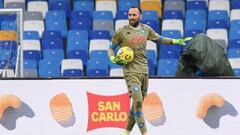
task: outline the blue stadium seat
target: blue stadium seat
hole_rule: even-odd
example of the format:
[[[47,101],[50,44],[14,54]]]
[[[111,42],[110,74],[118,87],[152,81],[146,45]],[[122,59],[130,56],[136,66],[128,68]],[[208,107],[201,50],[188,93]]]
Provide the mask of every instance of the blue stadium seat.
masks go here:
[[[15,65],[11,63],[8,62],[10,61],[4,60],[0,60],[0,69],[13,69],[14,70],[16,65]]]
[[[207,16],[205,11],[201,10],[197,10],[191,9],[193,10],[187,10],[186,13],[186,19],[199,19],[205,21],[206,21]]]
[[[240,9],[240,4],[239,0],[231,0],[231,9]]]
[[[55,39],[44,39],[46,40],[42,40],[41,48],[43,51],[47,49],[63,49],[63,40]]]
[[[38,73],[40,78],[58,77],[61,77],[60,67],[60,63],[57,61],[46,60],[42,59],[41,61],[40,59],[38,66],[39,64],[39,68]]]
[[[228,46],[229,50],[231,48],[240,48],[240,39],[231,39],[233,40],[229,40],[227,48]]]
[[[73,30],[82,30],[91,31],[92,29],[92,21],[90,19],[80,18],[82,19],[74,20],[70,20],[70,29]]]
[[[64,59],[63,61],[62,59],[61,68],[61,72],[63,77],[80,77],[84,75],[83,68],[83,64],[81,60],[77,59]]]
[[[1,56],[0,54],[0,61],[6,61],[10,60],[12,53],[10,50],[2,49],[0,51]]]
[[[181,32],[178,30],[163,30],[161,36],[171,38],[181,38]]]
[[[231,40],[238,39],[239,41],[240,37],[240,28],[238,29],[230,29],[229,32],[229,40]]]
[[[159,55],[159,59],[171,58],[178,59],[180,58],[180,54],[182,49],[178,48],[177,46],[171,45],[172,46],[166,45],[162,45],[160,46]]]
[[[116,14],[116,20],[119,19],[128,19],[128,11],[117,11]]]
[[[2,21],[1,24],[1,30],[12,30],[16,31],[17,28],[16,21]]]
[[[48,11],[46,14],[45,18],[46,22],[48,20],[66,20],[66,16],[65,12],[61,11]]]
[[[23,77],[25,78],[28,77],[26,78],[30,77],[31,78],[38,77],[38,65],[36,60],[24,60],[23,65]]]
[[[234,75],[239,77],[240,75],[240,69],[233,69]]]
[[[108,60],[108,52],[105,50],[94,50],[90,52],[90,59],[97,59]]]
[[[37,31],[23,31],[23,39],[26,40],[39,40],[40,39],[39,34]]]
[[[158,71],[157,75],[160,77],[173,77],[175,76],[178,64],[178,60],[176,59],[160,59],[158,62]]]
[[[70,4],[69,0],[63,0],[59,1],[60,0],[57,1],[49,2],[49,9],[52,10],[59,11],[57,10],[65,12],[66,16],[69,17],[70,15],[71,10],[70,5]]]
[[[186,19],[185,22],[185,36],[194,36],[199,33],[205,33],[206,31],[206,21],[199,19]]]
[[[47,60],[51,60],[58,61],[60,64],[61,62],[64,58],[64,53],[62,49],[47,49],[43,51],[43,59]]]
[[[16,41],[0,41],[0,50],[8,50],[17,51],[17,45]]]
[[[47,31],[47,30],[43,32],[42,35],[42,40],[46,40],[57,39],[62,40],[62,35],[60,31]]]
[[[200,0],[196,0],[192,1],[187,1],[186,5],[186,9],[189,10],[200,10],[207,11],[208,7],[208,3],[207,5],[206,1]]]
[[[87,19],[91,20],[92,19],[92,15],[90,11],[72,11],[70,17],[71,20],[82,20],[83,17],[83,19]]]
[[[94,11],[93,14],[93,21],[100,20],[113,20],[113,15],[111,11]]]
[[[208,16],[208,29],[217,28],[221,28],[228,29],[229,27],[229,19],[228,12],[224,10],[215,10],[213,11],[209,11]]]
[[[95,31],[91,31],[90,34],[90,40],[93,39],[110,39],[110,32],[105,30],[93,30]]]
[[[89,35],[88,32],[89,31],[81,30],[70,30],[68,31],[67,40],[72,42],[73,41],[79,41],[80,43],[80,40],[88,40]]]
[[[46,20],[45,22],[45,26],[47,31],[60,31],[63,37],[66,37],[67,35],[67,24],[66,20]]]
[[[89,11],[92,16],[94,9],[94,5],[93,1],[74,1],[73,6],[73,10],[76,11]]]
[[[97,59],[90,59],[89,61],[88,59],[87,68],[87,76],[91,77],[102,76],[109,76],[109,70],[108,61],[106,62],[105,60]]]
[[[183,12],[180,10],[164,10],[163,17],[165,19],[179,19],[183,20],[184,19]]]
[[[240,58],[240,48],[231,48],[227,50],[227,54],[228,58]]]
[[[118,0],[118,10],[121,11],[128,11],[132,6],[136,7],[140,7],[138,6],[140,5],[138,0]]]

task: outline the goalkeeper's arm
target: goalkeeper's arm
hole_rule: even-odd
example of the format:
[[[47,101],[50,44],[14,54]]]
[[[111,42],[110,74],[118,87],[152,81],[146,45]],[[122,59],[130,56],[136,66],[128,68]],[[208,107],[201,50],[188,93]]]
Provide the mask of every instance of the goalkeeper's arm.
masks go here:
[[[192,40],[192,37],[187,37],[179,39],[170,38],[162,37],[161,38],[161,43],[166,44],[173,44],[186,45],[186,41],[188,41]]]

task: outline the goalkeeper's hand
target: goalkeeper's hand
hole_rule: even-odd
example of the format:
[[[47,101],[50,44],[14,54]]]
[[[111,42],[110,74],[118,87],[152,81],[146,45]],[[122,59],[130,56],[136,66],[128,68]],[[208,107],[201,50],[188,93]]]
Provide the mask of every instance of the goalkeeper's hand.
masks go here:
[[[178,39],[172,39],[172,44],[175,44],[186,45],[186,41],[189,41],[193,39],[192,37],[184,37],[186,38]]]
[[[128,62],[126,60],[122,59],[118,58],[120,57],[111,56],[110,59],[112,63],[120,65],[127,65]]]

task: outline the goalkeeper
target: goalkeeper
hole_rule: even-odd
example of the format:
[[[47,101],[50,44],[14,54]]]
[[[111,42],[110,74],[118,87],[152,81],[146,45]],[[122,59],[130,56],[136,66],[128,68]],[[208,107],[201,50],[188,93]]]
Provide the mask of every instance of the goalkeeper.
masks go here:
[[[108,51],[108,55],[111,61],[116,64],[123,65],[124,78],[126,82],[128,89],[130,95],[132,99],[132,104],[129,115],[124,135],[129,135],[136,122],[138,126],[142,135],[148,135],[145,121],[144,116],[142,110],[142,104],[143,100],[147,93],[148,83],[148,79],[149,75],[146,53],[146,44],[147,40],[151,40],[155,42],[160,42],[164,44],[176,44],[185,45],[185,41],[192,39],[190,38],[178,39],[174,39],[163,37],[158,34],[149,26],[145,24],[140,24],[141,12],[141,8],[132,7],[129,9],[128,16],[129,24],[124,26],[118,30],[114,34]],[[119,58],[115,55],[114,51],[117,46],[122,47],[127,46],[131,48],[134,52],[134,60],[129,63],[125,60]]]

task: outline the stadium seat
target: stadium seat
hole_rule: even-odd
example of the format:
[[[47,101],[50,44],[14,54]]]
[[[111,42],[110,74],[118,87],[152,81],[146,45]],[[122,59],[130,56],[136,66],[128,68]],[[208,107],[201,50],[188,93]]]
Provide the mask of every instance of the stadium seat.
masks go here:
[[[107,50],[95,50],[91,51],[90,55],[90,59],[97,59],[98,58],[104,60],[108,60],[108,54]]]
[[[240,58],[240,49],[238,48],[232,48],[228,49],[228,50],[227,54],[228,58]]]
[[[99,50],[103,51],[107,51],[109,47],[110,43],[110,40],[104,39],[92,39],[94,40],[90,40],[89,47],[89,54],[93,51],[99,51]]]
[[[148,50],[147,49],[146,54],[148,61],[151,61],[151,65],[155,68],[157,65],[157,56],[154,50]]]
[[[206,31],[206,25],[207,27],[206,23],[207,22],[201,19],[186,19],[185,22],[185,36],[190,36],[192,37],[199,33],[205,33]]]
[[[143,10],[153,10],[158,12],[158,17],[161,18],[162,18],[162,5],[161,1],[157,0],[152,0],[150,1],[141,1],[140,4],[140,8]]]
[[[67,58],[70,59],[81,59],[83,63],[84,67],[86,67],[88,58],[88,50],[89,46],[88,33],[87,31],[79,30],[71,30],[68,32],[67,45]]]
[[[4,8],[9,9],[22,9],[23,11],[27,11],[26,10],[25,2],[10,2],[12,3],[7,3]]]
[[[43,51],[47,49],[63,49],[63,40],[55,39],[45,39],[43,40],[42,40],[41,44],[41,48]]]
[[[230,21],[236,20],[240,20],[240,9],[233,9],[232,11],[231,9]]]
[[[170,11],[168,10],[173,11],[179,11],[182,13],[177,12],[179,13],[175,12],[175,13],[179,14],[181,16],[185,17],[185,2],[183,1],[167,0],[169,1],[165,1],[164,3],[164,7],[163,5],[164,9],[163,11],[165,12],[166,11]]]
[[[110,32],[110,35],[113,35],[114,31],[114,24],[113,15],[111,11],[94,11],[93,14],[93,26],[92,30],[106,30]]]
[[[61,11],[49,11],[46,13],[45,20],[46,21],[51,20],[55,21],[53,20],[66,20],[66,16],[65,12]]]
[[[105,60],[97,59],[90,59],[89,61],[88,59],[87,68],[87,76],[92,77],[108,76],[109,76],[109,70],[108,61],[106,62]]]
[[[38,73],[40,78],[46,78],[57,77],[61,77],[60,64],[59,62],[50,60],[46,60],[42,59],[41,61],[40,59],[38,66],[39,64],[39,68]]]
[[[70,20],[78,20],[87,19],[91,21],[92,17],[92,15],[90,11],[72,11],[70,15]]]
[[[70,9],[70,4],[69,0],[62,0],[60,1],[55,1],[49,2],[49,9],[53,11],[63,11],[66,15],[68,18],[70,16],[71,8]]]
[[[45,22],[45,26],[47,31],[60,31],[63,37],[66,37],[67,35],[67,24],[66,20],[46,20]]]
[[[157,21],[158,24],[161,24],[159,22],[160,18],[158,16],[158,12],[153,10],[146,10],[142,11],[142,18],[140,19],[145,20],[152,20]]]
[[[16,41],[15,41],[0,41],[0,50],[8,50],[17,51],[17,46],[18,48],[17,43]]]
[[[23,40],[35,40],[33,39],[38,40],[39,40],[40,36],[39,38],[39,35],[37,31],[23,31]]]
[[[229,42],[228,47],[229,48],[240,48],[240,39],[231,39],[233,40],[229,40],[228,44]]]
[[[157,75],[160,77],[173,77],[175,76],[178,64],[178,60],[176,59],[160,59],[158,62],[158,70]]]
[[[163,19],[178,19],[183,20],[184,18],[182,11],[178,10],[164,10],[163,17]]]
[[[26,31],[38,31],[38,33],[41,39],[42,35],[42,33],[45,29],[44,22],[41,20],[26,20],[28,21],[24,21],[24,26],[23,30]]]
[[[116,14],[117,8],[117,4],[115,0],[103,0],[105,1],[99,0],[101,1],[97,0],[95,3],[95,11],[111,11],[113,15],[114,19]]]
[[[149,76],[156,76],[156,68],[154,64],[154,61],[153,61],[149,59],[148,60],[148,64],[149,72]]]
[[[110,77],[123,77],[123,69],[121,68],[110,68]]]
[[[186,13],[186,19],[194,19],[206,21],[207,14],[206,16],[206,13],[208,13],[202,10],[197,10],[191,9],[193,10],[187,10]]]
[[[207,4],[208,0],[207,1],[201,0],[195,0],[193,1],[187,1],[186,5],[186,9],[189,10],[201,10],[205,12],[207,11],[208,7],[208,2]]]
[[[228,12],[224,10],[215,10],[213,11],[209,11],[208,16],[208,29],[215,28],[221,28],[228,29],[229,27],[229,19]]]
[[[47,60],[51,60],[58,61],[60,64],[61,62],[64,58],[64,53],[62,49],[47,49],[43,51],[43,59]]]
[[[114,19],[128,19],[128,11],[121,11],[117,10],[116,14],[116,18]]]
[[[164,19],[162,22],[162,31],[167,30],[178,30],[181,32],[181,36],[182,38],[184,33],[183,28],[183,21],[178,19]]]
[[[38,68],[37,61],[35,60],[26,60],[28,59],[24,60],[23,65],[23,77],[26,78],[34,78],[38,77]]]
[[[240,9],[240,5],[239,0],[233,0],[229,1],[231,2],[231,9]]]
[[[126,19],[119,19],[115,21],[115,30],[119,30],[118,29],[123,27],[124,25],[128,25],[129,23],[130,22]]]
[[[28,12],[24,12],[24,16],[23,19],[24,21],[31,20],[43,20],[43,17],[42,12],[38,11],[26,11]]]
[[[24,61],[26,59],[39,61],[41,58],[41,48],[40,41],[38,40],[23,40],[22,47],[23,45],[23,57]]]
[[[133,7],[139,7],[140,4],[138,0],[118,0],[118,11],[128,11],[131,7],[135,6]]]
[[[109,39],[110,41],[110,32],[105,30],[93,30],[95,31],[91,31],[90,34],[90,40],[93,39]]]
[[[76,11],[89,11],[92,16],[94,9],[94,5],[93,1],[74,1],[73,6],[73,10]]]
[[[79,59],[63,59],[61,63],[61,73],[63,77],[79,77],[84,76],[83,65],[82,61]]]
[[[7,40],[12,41],[12,40],[16,41],[17,39],[17,32],[15,31],[1,30],[0,31],[0,41]]]
[[[234,40],[235,39],[239,40],[240,38],[240,28],[231,28],[229,32],[229,40]]]
[[[43,33],[42,38],[42,40],[48,40],[55,39],[62,40],[63,36],[62,38],[62,35],[60,31],[49,31],[45,30]]]
[[[17,29],[16,21],[2,21],[1,24],[1,30],[7,30],[12,31],[16,31]]]
[[[210,0],[209,3],[209,11],[219,10],[223,10],[227,11],[229,17],[230,13],[230,4],[228,0]]]
[[[48,6],[48,2],[46,1],[31,1],[27,3],[27,9],[28,13],[30,11],[38,11],[42,13],[43,17],[44,19],[46,15],[46,11],[47,13],[49,8]]]

